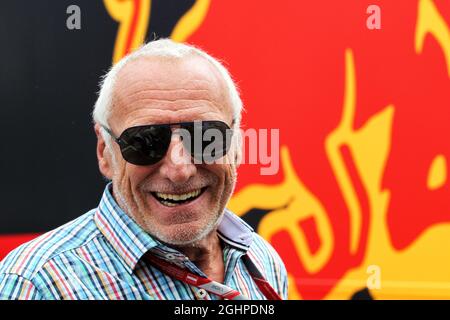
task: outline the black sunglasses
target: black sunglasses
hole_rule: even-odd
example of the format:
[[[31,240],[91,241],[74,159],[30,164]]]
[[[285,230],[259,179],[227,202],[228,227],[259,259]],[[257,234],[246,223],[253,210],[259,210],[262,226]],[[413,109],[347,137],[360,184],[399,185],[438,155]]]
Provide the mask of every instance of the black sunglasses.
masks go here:
[[[184,146],[194,159],[194,163],[211,163],[223,157],[229,150],[231,142],[232,131],[228,125],[221,121],[196,121],[192,122],[186,122],[137,126],[128,128],[118,137],[113,134],[110,129],[103,125],[101,125],[119,145],[123,159],[132,164],[145,166],[157,163],[164,158],[169,148],[173,132],[172,128],[176,128],[177,133],[180,137]]]

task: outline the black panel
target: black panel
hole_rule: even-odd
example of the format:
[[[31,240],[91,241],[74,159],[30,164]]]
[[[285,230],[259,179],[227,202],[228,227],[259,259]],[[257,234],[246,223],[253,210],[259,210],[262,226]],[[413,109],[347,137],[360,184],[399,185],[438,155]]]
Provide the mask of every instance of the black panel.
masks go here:
[[[152,3],[151,15],[149,27],[149,31],[150,31],[147,35],[147,40],[149,41],[165,37],[169,37],[173,29],[180,18],[192,7],[196,0],[152,0],[151,5]]]
[[[102,0],[58,0],[20,1],[16,0],[0,2],[0,134],[1,140],[0,163],[1,180],[0,193],[2,208],[0,214],[0,233],[42,232],[53,228],[78,216],[97,205],[105,184],[98,170],[95,149],[96,141],[92,126],[90,113],[95,102],[99,78],[110,67],[118,24],[108,15]],[[165,1],[153,1],[151,24],[163,36],[168,36],[178,17],[191,6],[193,1]],[[67,7],[74,4],[81,8],[81,30],[70,30],[66,29]],[[173,10],[174,14],[160,10]]]

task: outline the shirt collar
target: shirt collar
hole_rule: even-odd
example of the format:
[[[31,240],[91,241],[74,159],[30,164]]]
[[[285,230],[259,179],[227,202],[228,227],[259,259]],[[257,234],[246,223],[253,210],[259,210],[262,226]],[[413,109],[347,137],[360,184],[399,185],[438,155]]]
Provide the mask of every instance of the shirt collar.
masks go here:
[[[251,245],[253,238],[254,229],[229,210],[225,208],[225,211],[218,226],[218,235],[223,241],[232,246],[242,250],[247,251]]]
[[[131,274],[139,261],[144,255],[148,251],[172,253],[177,256],[182,255],[178,251],[167,246],[160,242],[142,229],[139,225],[120,208],[111,193],[112,183],[109,183],[105,188],[103,195],[95,215],[94,219],[97,226],[101,232],[124,261],[129,273]],[[231,246],[244,251],[247,251],[251,244],[253,239],[253,229],[241,219],[226,208],[218,226],[218,235],[223,241]]]

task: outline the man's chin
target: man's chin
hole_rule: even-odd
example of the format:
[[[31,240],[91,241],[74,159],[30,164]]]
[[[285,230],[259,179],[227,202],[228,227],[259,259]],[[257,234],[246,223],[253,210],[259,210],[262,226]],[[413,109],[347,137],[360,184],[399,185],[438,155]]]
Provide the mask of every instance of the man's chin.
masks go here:
[[[199,226],[197,222],[191,223],[186,223],[178,224],[170,226],[166,226],[159,228],[153,232],[152,231],[148,232],[154,237],[165,244],[177,246],[185,246],[193,244],[203,239],[215,229],[217,223],[210,223],[206,225]]]

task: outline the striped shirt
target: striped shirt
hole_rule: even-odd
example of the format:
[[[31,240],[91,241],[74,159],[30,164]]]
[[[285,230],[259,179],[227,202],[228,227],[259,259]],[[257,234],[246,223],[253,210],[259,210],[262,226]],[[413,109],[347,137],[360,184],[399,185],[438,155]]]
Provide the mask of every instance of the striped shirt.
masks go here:
[[[173,263],[180,264],[188,268],[190,272],[202,276],[206,276],[199,268],[182,253],[161,243],[147,233],[118,206],[111,193],[111,183],[105,189],[99,206],[76,219],[25,244],[12,251],[0,264],[0,299],[46,299],[87,299],[91,300],[116,299],[178,299],[187,300],[200,298],[216,300],[220,297],[200,291],[195,287],[170,277],[146,262],[143,256],[148,252],[159,256]],[[274,289],[283,299],[287,299],[287,272],[279,256],[270,244],[254,232],[252,228],[241,219],[226,209],[217,231],[223,245],[223,256],[225,269],[224,284],[240,292],[251,299],[265,299],[247,270],[242,259],[243,255],[247,254]]]

